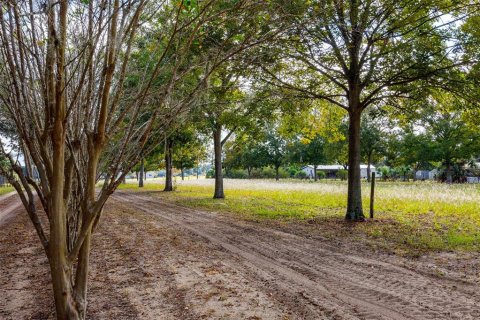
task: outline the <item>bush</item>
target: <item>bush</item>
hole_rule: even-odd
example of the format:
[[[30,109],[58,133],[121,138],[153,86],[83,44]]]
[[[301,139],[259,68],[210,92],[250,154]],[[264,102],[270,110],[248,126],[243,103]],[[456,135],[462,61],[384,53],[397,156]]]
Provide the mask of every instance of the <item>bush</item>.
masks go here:
[[[211,169],[207,171],[206,174],[206,178],[214,178],[215,173],[214,169]]]
[[[276,173],[274,168],[270,167],[263,167],[261,171],[261,178],[272,179],[274,179],[276,177]]]
[[[289,167],[288,170],[289,177],[293,178],[298,176],[296,175],[304,171],[302,171],[294,167]]]
[[[318,179],[325,179],[326,177],[326,173],[323,171],[318,171],[317,169],[317,175]]]
[[[289,171],[284,168],[280,167],[279,170],[279,178],[284,179],[291,177],[290,176],[290,175]]]
[[[298,171],[295,176],[295,178],[301,179],[305,179],[307,178],[307,174],[303,171]]]
[[[233,170],[229,170],[229,171],[226,175],[227,178],[238,179],[247,179],[248,177],[248,173],[246,170],[240,169],[231,169]]]
[[[379,167],[378,170],[381,174],[382,180],[386,181],[386,180],[390,178],[391,172],[389,167],[385,166],[383,167]]]
[[[340,171],[339,169],[336,175],[337,177],[338,178],[343,181],[344,180],[346,180],[348,176],[348,171],[344,169],[340,169]]]
[[[262,178],[262,169],[254,168],[256,169],[252,169],[250,178]]]

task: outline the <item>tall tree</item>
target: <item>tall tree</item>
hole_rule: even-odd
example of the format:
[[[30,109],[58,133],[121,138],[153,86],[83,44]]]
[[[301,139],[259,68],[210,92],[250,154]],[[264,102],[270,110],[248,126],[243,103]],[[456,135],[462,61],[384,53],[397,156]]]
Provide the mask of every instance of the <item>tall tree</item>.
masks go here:
[[[348,112],[348,195],[346,219],[353,220],[364,220],[362,204],[360,172],[360,131],[362,112],[372,105],[377,105],[387,99],[407,97],[413,92],[428,86],[446,86],[445,71],[455,66],[448,58],[451,51],[446,41],[445,26],[454,21],[443,23],[441,19],[457,9],[467,5],[464,1],[435,1],[353,0],[349,1],[318,0],[285,2],[283,10],[289,11],[292,27],[285,37],[278,50],[273,53],[276,57],[274,67],[259,61],[269,81],[299,97],[326,100]]]
[[[203,119],[207,131],[213,135],[215,184],[214,199],[220,199],[225,198],[223,184],[223,149],[226,142],[233,136],[247,134],[253,135],[264,127],[266,122],[273,116],[275,107],[268,98],[268,95],[263,91],[252,91],[248,94],[242,86],[242,79],[243,71],[238,69],[228,66],[223,69],[219,69],[215,75],[211,78],[207,96],[209,100],[205,107],[202,109]]]

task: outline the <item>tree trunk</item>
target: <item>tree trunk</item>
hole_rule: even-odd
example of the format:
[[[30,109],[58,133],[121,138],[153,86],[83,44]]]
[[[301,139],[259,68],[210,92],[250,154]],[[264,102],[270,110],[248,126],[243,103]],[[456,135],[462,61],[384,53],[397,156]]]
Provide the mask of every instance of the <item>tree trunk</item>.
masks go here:
[[[372,153],[368,154],[367,161],[368,162],[367,165],[367,181],[370,182],[371,180],[371,161],[372,155],[370,154]]]
[[[165,145],[165,159],[166,175],[165,186],[164,191],[168,192],[173,191],[173,186],[172,169],[173,165],[172,164],[172,142],[167,139],[166,138]]]
[[[279,181],[279,166],[275,166],[275,171],[276,175],[275,177],[276,181]]]
[[[87,300],[87,285],[88,279],[89,261],[89,257],[91,249],[91,232],[89,232],[84,241],[81,249],[79,253],[77,265],[75,284],[75,300],[77,303],[80,316],[84,320],[86,316]]]
[[[453,180],[451,167],[451,163],[449,160],[447,163],[446,169],[447,168],[446,177],[446,181],[449,185],[450,184],[454,181]]]
[[[184,180],[184,169],[182,165],[181,170],[181,178],[183,182]]]
[[[139,182],[139,187],[144,187],[144,160],[142,157],[140,168],[140,172],[139,177],[140,177]]]
[[[317,169],[317,165],[315,163],[314,165],[314,181],[318,181]]]
[[[224,193],[223,183],[222,166],[222,161],[221,156],[222,156],[221,133],[221,125],[217,124],[213,134],[214,142],[214,160],[215,166],[214,164],[215,174],[215,189],[213,199],[221,199],[225,198]]]
[[[72,269],[67,260],[66,233],[66,220],[65,222],[66,213],[64,208],[53,205],[49,213],[52,218],[50,225],[50,244],[48,248],[48,258],[50,266],[53,290],[54,295],[57,319],[82,319],[76,307],[74,290],[72,282]],[[52,197],[52,205],[57,197]]]
[[[248,179],[250,179],[251,178],[251,174],[252,168],[250,167],[248,167],[247,170],[248,175]]]
[[[360,134],[361,112],[357,110],[355,110],[349,113],[348,152],[348,193],[346,219],[349,220],[363,220],[364,218],[362,204],[361,189],[360,154]]]

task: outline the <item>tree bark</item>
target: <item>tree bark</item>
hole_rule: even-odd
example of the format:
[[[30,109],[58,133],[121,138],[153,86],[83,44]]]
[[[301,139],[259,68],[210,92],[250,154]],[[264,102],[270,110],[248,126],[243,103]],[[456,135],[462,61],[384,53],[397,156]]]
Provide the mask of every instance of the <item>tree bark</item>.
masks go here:
[[[222,157],[222,152],[221,133],[222,129],[221,125],[217,124],[213,133],[214,143],[214,158],[215,180],[215,189],[213,199],[225,199],[223,184],[222,163],[221,155]]]
[[[370,182],[371,180],[371,161],[372,155],[373,154],[369,153],[367,159],[367,181]]]
[[[144,187],[144,173],[145,175],[144,170],[145,172],[144,167],[144,160],[142,157],[141,161],[140,170],[139,178],[140,176],[139,183],[139,187]]]
[[[181,170],[181,178],[183,182],[184,180],[184,169],[182,165]]]
[[[317,165],[315,163],[314,166],[314,180],[315,182],[318,181],[317,169]]]
[[[354,110],[349,112],[348,151],[348,193],[346,219],[349,220],[362,220],[365,218],[363,212],[361,192],[360,155],[360,135],[361,113],[359,110]]]
[[[275,166],[275,171],[276,175],[275,177],[276,181],[279,181],[279,166]]]
[[[446,182],[449,184],[451,184],[453,181],[451,166],[451,162],[448,160],[447,159],[446,174]]]
[[[166,173],[165,186],[164,191],[167,192],[173,191],[173,186],[172,167],[173,167],[172,160],[173,162],[172,155],[172,142],[167,139],[166,138],[165,145],[165,161]]]
[[[91,249],[91,232],[89,232],[86,237],[79,253],[77,265],[75,285],[75,300],[77,303],[77,308],[79,312],[81,319],[86,319],[87,299],[87,287],[88,279],[89,261],[89,257]]]

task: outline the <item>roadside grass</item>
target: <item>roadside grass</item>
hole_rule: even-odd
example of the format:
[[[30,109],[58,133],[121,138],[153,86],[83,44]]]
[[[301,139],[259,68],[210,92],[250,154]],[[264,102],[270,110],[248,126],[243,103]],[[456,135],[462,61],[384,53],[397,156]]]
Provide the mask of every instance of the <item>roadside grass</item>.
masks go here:
[[[280,182],[264,180],[226,180],[226,200],[212,200],[213,185],[211,180],[178,182],[175,192],[155,194],[167,200],[186,206],[240,215],[246,219],[263,219],[283,221],[297,221],[302,220],[320,227],[326,236],[335,236],[342,232],[364,237],[378,244],[400,252],[411,254],[420,254],[425,251],[442,251],[447,250],[480,251],[480,189],[474,185],[448,185],[433,183],[378,182],[375,203],[375,220],[365,223],[349,224],[342,221],[346,204],[346,182],[330,181],[314,183],[292,181]],[[363,202],[365,214],[368,215],[369,201],[369,185],[363,183]],[[146,183],[142,191],[162,191],[163,183]],[[134,182],[120,185],[120,189],[140,190]]]
[[[6,186],[8,187],[0,187],[0,195],[3,195],[11,192],[15,190],[14,189],[13,187]]]

